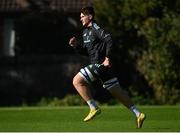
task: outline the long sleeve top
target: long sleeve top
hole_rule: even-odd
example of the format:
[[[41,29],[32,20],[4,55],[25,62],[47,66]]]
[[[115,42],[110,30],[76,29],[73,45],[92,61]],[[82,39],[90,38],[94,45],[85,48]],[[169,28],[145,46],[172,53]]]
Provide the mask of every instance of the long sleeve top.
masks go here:
[[[112,41],[110,34],[107,33],[94,22],[93,21],[92,26],[84,28],[83,33],[83,44],[78,44],[76,48],[76,49],[80,54],[84,55],[89,56],[91,64],[97,64],[95,63],[102,64],[105,59],[105,57],[111,58],[113,44]]]

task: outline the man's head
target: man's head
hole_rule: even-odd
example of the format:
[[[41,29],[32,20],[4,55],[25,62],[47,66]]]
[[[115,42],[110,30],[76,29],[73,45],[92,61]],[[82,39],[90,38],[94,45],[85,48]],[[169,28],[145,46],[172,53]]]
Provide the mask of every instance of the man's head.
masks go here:
[[[80,20],[81,21],[83,26],[87,27],[90,26],[92,21],[93,21],[95,14],[93,7],[88,7],[90,6],[86,7],[85,7],[81,9]]]

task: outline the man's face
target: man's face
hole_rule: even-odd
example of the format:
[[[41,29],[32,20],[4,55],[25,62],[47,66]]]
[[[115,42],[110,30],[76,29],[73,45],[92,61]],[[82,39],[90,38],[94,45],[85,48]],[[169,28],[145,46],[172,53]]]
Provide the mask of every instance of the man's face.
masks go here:
[[[82,12],[80,15],[80,21],[81,21],[83,26],[88,27],[90,23],[92,20],[90,15],[84,15]]]

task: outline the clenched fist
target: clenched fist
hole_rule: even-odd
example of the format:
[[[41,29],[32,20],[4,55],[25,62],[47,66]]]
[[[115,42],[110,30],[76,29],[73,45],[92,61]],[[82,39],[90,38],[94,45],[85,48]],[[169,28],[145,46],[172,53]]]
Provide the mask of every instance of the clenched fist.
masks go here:
[[[73,38],[70,38],[69,43],[70,46],[75,47],[77,46],[77,39],[75,37],[71,37]]]

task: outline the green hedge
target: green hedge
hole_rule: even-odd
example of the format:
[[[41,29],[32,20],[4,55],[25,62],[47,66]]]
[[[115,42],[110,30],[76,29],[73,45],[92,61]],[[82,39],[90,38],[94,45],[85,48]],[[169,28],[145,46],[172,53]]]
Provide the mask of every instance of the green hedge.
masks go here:
[[[158,104],[178,104],[180,97],[180,64],[179,60],[180,54],[180,37],[179,39],[180,31],[180,9],[179,11],[180,1],[158,0],[152,0],[148,1],[144,0],[118,0],[114,1],[104,0],[96,0],[95,6],[96,8],[96,18],[105,28],[107,30],[112,33],[113,38],[114,36],[114,41],[117,46],[116,57],[121,67],[123,63],[127,66],[123,68],[126,74],[132,75],[129,77],[136,77],[127,86],[131,94],[143,95],[145,98],[146,92],[139,93],[141,92],[135,88],[140,88],[139,83],[142,78],[137,78],[137,73],[133,72],[129,67],[131,66],[144,78],[145,82],[152,91],[150,100]],[[141,87],[143,86],[141,81]]]

